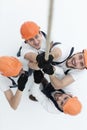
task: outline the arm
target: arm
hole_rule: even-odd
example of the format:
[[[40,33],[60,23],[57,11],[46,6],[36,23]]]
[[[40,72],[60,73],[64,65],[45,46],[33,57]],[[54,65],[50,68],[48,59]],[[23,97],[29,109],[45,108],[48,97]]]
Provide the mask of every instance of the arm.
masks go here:
[[[61,50],[58,48],[56,47],[52,49],[50,53],[54,58],[54,60],[58,59],[62,54]]]
[[[20,102],[22,95],[22,91],[18,90],[16,92],[14,96],[13,93],[10,89],[4,92],[5,96],[11,107],[15,110],[16,110]]]
[[[39,69],[36,59],[37,54],[36,54],[32,52],[28,52],[30,53],[25,54],[24,58],[29,61],[29,65],[28,63],[29,68],[36,70],[38,70]]]
[[[7,100],[8,100],[9,103],[11,107],[15,110],[16,110],[20,102],[22,95],[22,93],[24,89],[28,79],[28,73],[26,72],[22,74],[21,74],[17,82],[18,84],[18,88],[14,96],[13,91],[12,93],[11,89],[8,90],[4,92],[5,95]]]
[[[36,62],[36,56],[38,55],[32,52],[28,52],[30,53],[26,53],[24,57],[25,59],[30,61],[31,62],[37,63]]]
[[[49,75],[50,79],[51,82],[55,89],[61,89],[69,85],[74,82],[74,80],[72,76],[70,75],[69,74],[64,76],[61,80],[53,74],[54,75]]]
[[[28,63],[29,68],[33,69],[34,70],[39,70],[41,68],[39,68],[37,63],[31,62]]]
[[[43,68],[45,64],[47,64],[51,62],[52,62],[53,58],[55,60],[59,57],[60,57],[62,53],[60,49],[57,47],[55,49],[54,47],[50,53],[49,60],[47,61],[45,61],[45,53],[39,54],[39,55],[32,52],[26,53],[24,57],[26,60],[29,60],[29,67],[35,70],[38,70],[39,68]],[[39,67],[38,68],[38,66],[39,66]]]
[[[51,83],[55,89],[61,89],[69,85],[74,82],[74,80],[73,77],[69,73],[68,75],[65,75],[63,71],[60,67],[56,67],[49,64],[47,64],[46,66],[44,66],[43,71],[44,71],[44,73],[45,73],[49,75],[50,81]],[[60,78],[62,78],[60,79]],[[61,77],[60,77],[61,76]]]

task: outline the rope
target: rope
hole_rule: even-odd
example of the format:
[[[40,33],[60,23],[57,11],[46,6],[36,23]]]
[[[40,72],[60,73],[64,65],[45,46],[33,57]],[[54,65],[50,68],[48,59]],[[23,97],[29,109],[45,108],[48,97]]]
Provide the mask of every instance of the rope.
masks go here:
[[[50,40],[51,30],[52,24],[53,10],[53,4],[54,0],[50,0],[49,9],[48,23],[47,37],[46,44],[47,44],[45,56],[45,60],[48,60],[49,53],[50,47]]]

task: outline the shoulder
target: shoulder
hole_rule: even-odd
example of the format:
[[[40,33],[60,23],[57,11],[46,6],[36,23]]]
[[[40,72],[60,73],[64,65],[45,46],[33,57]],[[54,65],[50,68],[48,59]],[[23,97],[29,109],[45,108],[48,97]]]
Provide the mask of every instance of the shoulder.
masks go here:
[[[10,84],[11,84],[9,79],[7,77],[0,75],[0,89],[1,91],[5,91],[9,89]]]
[[[8,79],[8,78],[0,74],[0,79],[3,83],[3,81],[7,81]]]
[[[84,75],[86,71],[84,70],[86,69],[82,70],[78,70],[72,69],[72,71],[71,69],[69,73],[73,78],[75,80],[81,79]]]

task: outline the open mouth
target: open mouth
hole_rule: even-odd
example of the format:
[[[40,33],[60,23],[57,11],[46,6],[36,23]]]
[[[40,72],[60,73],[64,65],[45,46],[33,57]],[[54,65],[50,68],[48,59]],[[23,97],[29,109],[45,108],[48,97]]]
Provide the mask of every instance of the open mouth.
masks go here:
[[[76,66],[76,62],[75,58],[72,58],[71,62],[73,66]]]

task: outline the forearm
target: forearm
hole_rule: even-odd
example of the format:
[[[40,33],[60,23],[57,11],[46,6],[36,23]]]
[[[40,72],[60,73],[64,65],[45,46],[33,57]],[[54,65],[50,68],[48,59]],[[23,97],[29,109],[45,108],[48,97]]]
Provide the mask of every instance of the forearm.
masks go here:
[[[33,62],[29,62],[29,65],[28,63],[29,68],[33,69],[34,70],[38,70],[39,69],[38,64]]]
[[[51,83],[55,89],[62,89],[63,85],[62,86],[62,81],[57,78],[56,76],[52,75],[49,76]]]
[[[16,110],[21,100],[22,95],[22,91],[18,90],[17,90],[15,94],[11,99],[11,100],[10,104],[13,109]]]
[[[38,55],[32,52],[29,53],[25,54],[24,58],[27,60],[29,60],[31,62],[36,62],[36,56]]]
[[[16,110],[20,102],[22,95],[22,91],[18,90],[16,92],[14,96],[13,93],[11,90],[9,90],[5,92],[5,95],[11,107],[15,110]]]
[[[61,55],[61,50],[59,48],[55,48],[51,50],[53,51],[50,52],[50,55],[51,53],[54,58],[54,60],[58,59]]]
[[[54,75],[51,75],[49,76],[52,84],[55,89],[61,89],[68,86],[69,85],[74,82],[74,80],[72,76],[68,74],[68,75],[65,76],[61,79],[60,79]]]

